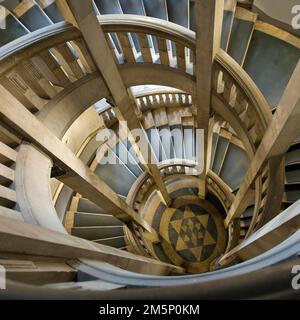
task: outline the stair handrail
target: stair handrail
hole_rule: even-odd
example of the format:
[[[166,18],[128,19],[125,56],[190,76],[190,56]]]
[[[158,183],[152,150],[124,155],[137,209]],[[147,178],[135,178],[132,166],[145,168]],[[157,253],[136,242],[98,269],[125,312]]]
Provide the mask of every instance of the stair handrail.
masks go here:
[[[55,24],[39,29],[38,30],[23,36],[1,47],[0,48],[0,78],[5,74],[11,70],[18,64],[24,60],[29,59],[33,57],[42,51],[50,48],[65,42],[76,39],[81,37],[81,32],[69,23],[65,22],[60,22]]]

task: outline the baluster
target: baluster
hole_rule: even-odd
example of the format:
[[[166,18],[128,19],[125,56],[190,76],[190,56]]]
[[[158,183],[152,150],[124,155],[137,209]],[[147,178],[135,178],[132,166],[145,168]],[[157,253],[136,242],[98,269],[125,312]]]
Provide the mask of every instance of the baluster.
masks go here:
[[[193,175],[193,169],[191,167],[185,166],[187,167],[183,167],[184,171],[185,174],[190,176]]]
[[[114,108],[111,108],[109,111],[109,113],[111,121],[111,126],[115,124],[118,120],[116,114],[114,110]]]
[[[157,105],[160,105],[161,103],[161,95],[157,94],[154,96],[155,102],[156,100]]]
[[[193,50],[191,55],[193,63],[193,75],[196,76],[197,65],[196,58],[196,50]]]
[[[170,176],[171,174],[170,168],[173,168],[171,167],[167,167],[165,168],[166,176]]]
[[[111,121],[110,116],[108,112],[104,112],[102,115],[103,122],[106,127],[109,128],[111,125]]]
[[[57,58],[67,74],[71,81],[74,82],[78,79],[83,78],[84,74],[77,61],[66,42],[64,43],[51,49],[51,51],[56,57]]]
[[[117,36],[119,40],[125,60],[126,63],[134,63],[136,62],[132,48],[131,44],[128,37],[128,33],[123,33],[119,32],[118,31]]]
[[[160,95],[151,95],[153,102],[153,107],[155,107],[160,106],[163,101],[162,96]]]
[[[237,88],[235,84],[233,84],[231,93],[231,97],[229,103],[231,107],[235,107],[234,106],[236,102],[237,92]]]
[[[163,95],[162,93],[158,95],[160,103],[165,103],[164,97],[164,93]]]
[[[49,99],[53,97],[57,94],[57,90],[44,78],[43,77],[39,71],[33,64],[31,61],[27,61],[18,65],[15,69],[15,70],[24,81],[31,89],[33,91],[37,94],[36,95],[43,99]]]
[[[260,139],[258,135],[257,136],[256,126],[254,126],[249,130],[249,134],[254,145],[257,146],[258,146],[258,145],[260,141]]]
[[[249,120],[248,129],[249,130],[255,125],[256,119],[256,114],[254,110],[254,107],[252,105],[248,105],[248,107],[246,113]]]
[[[269,179],[267,179],[262,185],[262,189],[261,196],[264,197],[267,193],[269,186]]]
[[[187,94],[183,94],[183,100],[185,105],[189,105],[189,96]]]
[[[173,174],[178,174],[180,169],[180,166],[178,170],[178,166],[174,165],[173,168]]]
[[[31,90],[20,76],[16,72],[12,71],[0,80],[0,84],[18,100],[22,104],[29,110],[34,113],[40,110],[44,105],[45,101],[40,98]]]
[[[46,79],[48,79],[53,85],[64,88],[65,87],[70,84],[70,81],[64,72],[61,68],[61,67],[48,50],[44,50],[46,51],[41,52],[39,56],[32,59],[33,61],[36,66]]]
[[[148,39],[146,34],[142,34],[138,33],[137,36],[140,46],[143,57],[144,63],[153,63],[151,51],[149,45]]]
[[[183,71],[186,72],[186,65],[185,52],[185,48],[182,44],[176,43],[176,49],[177,63],[177,67],[178,69]]]
[[[110,34],[109,33],[105,33],[106,40],[109,46],[112,53],[113,58],[116,64],[118,65],[120,63],[119,59],[119,55],[118,50],[117,50]]]
[[[166,100],[166,104],[171,104],[170,96],[167,94],[165,96]]]
[[[265,206],[267,201],[267,197],[265,196],[264,196],[261,201],[261,205],[260,210],[262,212]],[[259,222],[260,219],[259,218],[257,222]]]
[[[232,98],[232,94],[233,84],[231,77],[226,73],[224,71],[223,75],[224,85],[224,89],[223,96],[226,101],[230,104]]]
[[[246,108],[243,113],[242,112],[239,116],[242,122],[246,128],[247,130],[249,127],[250,120],[247,113],[247,108]]]
[[[261,133],[260,135],[260,130],[258,130],[258,125],[259,121],[257,120],[257,116],[255,112],[253,107],[250,104],[247,109],[248,128],[248,130],[250,135],[253,142],[255,146],[258,145],[262,137]]]
[[[217,68],[216,67],[213,73],[213,78],[212,85],[214,90],[219,94],[223,92],[222,74],[221,70],[220,70]]]
[[[142,112],[145,110],[147,110],[147,105],[143,98],[142,97],[138,100],[140,100],[140,107]]]
[[[150,95],[149,98],[150,102],[151,100],[151,104],[152,108],[154,108],[158,106],[159,106],[159,101],[158,103],[157,96],[155,95]]]
[[[267,166],[263,169],[262,173],[261,178],[262,176],[262,182],[266,181],[267,177],[268,179],[269,173],[269,167]]]
[[[150,190],[154,183],[152,179],[152,178],[149,177],[146,182],[146,186],[147,188],[146,192],[148,192]]]
[[[177,166],[178,170],[178,173],[181,174],[185,174],[185,167],[181,166]]]
[[[183,105],[185,104],[184,100],[185,102],[184,98],[184,94],[180,94],[179,97],[179,102],[182,106]]]
[[[166,39],[162,39],[164,38],[157,37],[157,41],[159,50],[160,60],[161,64],[166,66],[170,66],[169,56],[167,46]]]
[[[136,104],[137,106],[139,111],[141,111],[141,99],[140,98],[136,98]]]
[[[150,97],[148,96],[144,97],[146,98],[146,103],[148,108],[151,108],[152,104],[153,106],[151,99],[150,101]]]
[[[146,192],[145,191],[146,188],[144,184],[141,189],[139,191],[138,195],[136,197],[136,204],[141,204],[142,201]],[[138,207],[140,207],[139,205]]]
[[[9,75],[2,77],[0,80],[0,84],[22,104],[29,110],[33,112],[39,111],[25,95],[25,93],[28,89],[24,82],[20,79],[19,81],[12,75],[10,76]]]
[[[236,91],[236,97],[235,101],[234,108],[236,111],[238,115],[239,115],[244,112],[248,105],[247,99],[246,98],[244,94],[241,90],[237,88]]]
[[[163,169],[160,169],[160,174],[164,179],[166,176],[166,172],[165,168],[161,168]]]
[[[136,202],[134,204],[134,210],[137,212],[139,212],[140,208],[140,203]]]
[[[92,73],[96,71],[95,65],[92,58],[89,53],[89,51],[83,39],[78,39],[71,42],[71,43],[79,58],[79,60],[81,63],[85,71],[85,73]]]

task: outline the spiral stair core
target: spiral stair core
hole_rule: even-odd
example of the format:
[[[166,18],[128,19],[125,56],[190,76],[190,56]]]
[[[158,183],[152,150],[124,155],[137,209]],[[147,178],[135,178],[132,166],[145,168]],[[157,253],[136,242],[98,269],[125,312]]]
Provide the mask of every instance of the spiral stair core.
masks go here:
[[[31,0],[21,1],[5,0],[1,4],[5,9],[6,29],[0,29],[0,262],[6,269],[8,290],[0,292],[0,297],[15,299],[27,295],[34,298],[150,298],[261,298],[294,297],[299,293],[291,287],[291,267],[299,264],[300,190],[300,45],[299,34],[263,14],[258,1],[205,0],[96,0],[92,1],[60,0]],[[139,129],[143,146],[135,136],[135,129]]]

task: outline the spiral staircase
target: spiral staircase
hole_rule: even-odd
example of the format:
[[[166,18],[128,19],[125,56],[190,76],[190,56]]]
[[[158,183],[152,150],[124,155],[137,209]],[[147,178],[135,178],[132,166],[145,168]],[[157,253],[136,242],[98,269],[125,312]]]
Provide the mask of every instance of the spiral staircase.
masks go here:
[[[253,1],[123,0],[68,1],[64,0],[5,0],[0,4],[5,8],[6,28],[0,30],[0,265],[6,269],[6,290],[0,291],[2,299],[31,298],[139,299],[186,298],[206,299],[215,298],[299,298],[299,291],[292,289],[292,266],[299,265],[300,217],[300,130],[299,121],[300,41],[297,35],[268,22],[255,9]],[[141,136],[151,157],[150,163],[133,133],[135,129],[141,129]],[[204,164],[203,172],[198,170],[201,160]],[[122,125],[125,120],[128,127],[126,131]],[[108,163],[106,159],[114,159],[116,163]]]

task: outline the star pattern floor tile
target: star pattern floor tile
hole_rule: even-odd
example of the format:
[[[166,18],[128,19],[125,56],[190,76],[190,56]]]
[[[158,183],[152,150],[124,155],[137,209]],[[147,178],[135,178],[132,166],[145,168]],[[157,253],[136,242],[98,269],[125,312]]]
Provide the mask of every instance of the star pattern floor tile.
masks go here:
[[[169,230],[169,237],[172,245],[177,253],[185,260],[191,262],[200,262],[208,259],[214,250],[217,243],[217,229],[215,224],[210,215],[199,208],[195,205],[187,205],[177,209],[171,219]]]

